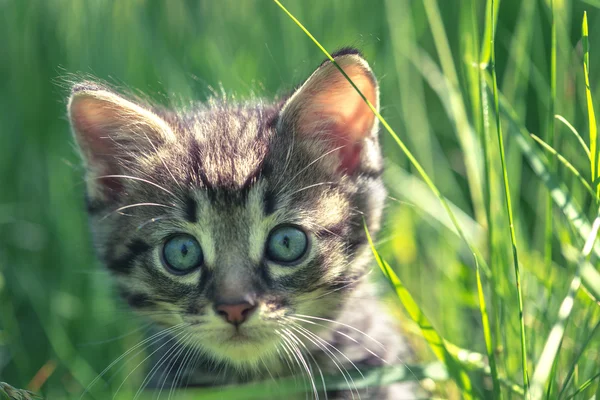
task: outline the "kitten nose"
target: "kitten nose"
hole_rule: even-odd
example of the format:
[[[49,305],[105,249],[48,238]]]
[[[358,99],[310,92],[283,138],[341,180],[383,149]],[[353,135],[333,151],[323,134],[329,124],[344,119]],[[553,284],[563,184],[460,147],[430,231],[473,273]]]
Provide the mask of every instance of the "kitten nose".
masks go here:
[[[246,302],[235,304],[224,304],[216,305],[215,309],[218,315],[222,316],[226,321],[236,326],[242,324],[252,313],[256,309],[256,305]]]

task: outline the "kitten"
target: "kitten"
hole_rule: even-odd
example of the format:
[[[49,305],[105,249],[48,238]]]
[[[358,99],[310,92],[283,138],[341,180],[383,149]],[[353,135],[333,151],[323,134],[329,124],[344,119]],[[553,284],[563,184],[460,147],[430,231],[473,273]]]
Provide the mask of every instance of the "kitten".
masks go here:
[[[338,373],[338,366],[347,370],[397,361],[408,352],[381,308],[365,276],[371,256],[364,230],[364,221],[373,235],[379,228],[385,194],[381,178],[382,158],[377,136],[379,121],[333,63],[327,60],[289,98],[273,103],[256,101],[240,105],[215,100],[186,110],[166,110],[128,99],[103,85],[85,81],[73,86],[68,108],[70,123],[87,170],[87,196],[92,229],[99,257],[111,272],[121,295],[133,309],[151,318],[161,330],[162,348],[156,361],[162,372],[154,371],[153,385],[169,384],[216,385],[304,372],[319,382],[319,368],[325,373]],[[345,49],[335,54],[336,61],[371,103],[378,108],[378,84],[369,66],[356,49]],[[361,391],[363,398],[390,399],[413,398],[414,386],[398,384]],[[329,398],[353,398],[351,381],[347,390],[329,394]]]

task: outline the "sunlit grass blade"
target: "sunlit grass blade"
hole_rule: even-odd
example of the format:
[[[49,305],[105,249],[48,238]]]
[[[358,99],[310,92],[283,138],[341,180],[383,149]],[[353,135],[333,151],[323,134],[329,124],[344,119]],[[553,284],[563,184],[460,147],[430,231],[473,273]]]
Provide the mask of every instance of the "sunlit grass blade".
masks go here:
[[[500,1],[487,0],[486,5],[486,11],[485,15],[490,15],[491,12],[496,19],[493,24],[486,24],[484,34],[482,41],[481,60],[482,65],[488,65],[490,61],[491,55],[491,42],[495,32],[493,31],[497,20],[498,12]],[[492,7],[494,7],[493,13],[492,11]]]
[[[558,396],[559,398],[563,398],[563,395],[569,386],[570,382],[573,377],[578,363],[584,353],[587,349],[587,347],[597,333],[600,332],[600,320],[594,327],[588,335],[586,339],[582,344],[577,354],[574,358],[572,363],[565,378]]]
[[[510,234],[516,283],[517,298],[518,304],[518,313],[520,329],[521,353],[521,359],[523,378],[523,382],[525,390],[525,399],[528,395],[529,381],[527,369],[527,354],[526,337],[523,310],[523,302],[519,261],[514,224],[508,176],[506,165],[500,114],[495,63],[495,54],[494,35],[495,29],[494,0],[492,0],[492,6],[490,10],[490,23],[492,26],[492,34],[490,38],[492,86],[494,100],[497,132],[504,186],[506,209]]]
[[[381,257],[375,247],[369,232],[365,223],[365,232],[370,246],[378,265],[390,284],[404,307],[413,321],[420,327],[422,335],[437,358],[447,366],[449,373],[457,384],[461,389],[463,398],[468,399],[472,398],[472,385],[468,376],[460,364],[448,350],[444,340],[439,334],[414,300],[412,296],[408,291],[392,268]]]
[[[482,159],[481,150],[478,144],[475,132],[469,122],[464,100],[459,89],[459,82],[450,47],[436,0],[424,0],[424,7],[429,27],[432,34],[444,76],[450,89],[448,98],[457,136],[462,149],[475,215],[478,222],[485,225],[486,215],[483,195],[482,172]]]
[[[390,195],[403,200],[417,208],[426,216],[437,222],[451,232],[460,238],[459,234],[456,230],[455,227],[437,198],[422,180],[418,177],[410,173],[393,162],[388,160],[384,172],[383,177]],[[466,237],[474,243],[481,239],[485,234],[484,228],[468,214],[460,209],[457,205],[448,200],[449,205],[456,217]]]
[[[568,193],[568,191],[553,172],[549,170],[547,163],[542,153],[532,145],[531,138],[525,128],[519,123],[514,111],[503,97],[500,94],[499,99],[500,109],[503,115],[510,124],[510,128],[508,132],[515,141],[521,148],[524,155],[535,173],[549,190],[556,205],[567,218],[570,223],[580,236],[582,240],[586,240],[589,236],[591,232],[591,225],[579,207]],[[585,263],[581,272],[582,282],[591,297],[596,301],[600,301],[600,273],[589,263]],[[594,246],[593,251],[596,257],[600,257],[600,246]]]
[[[549,105],[548,128],[547,140],[550,146],[554,146],[555,140],[554,123],[554,119],[556,96],[556,49],[557,45],[556,40],[555,1],[551,0],[550,4],[551,26],[551,45],[550,70],[551,68]],[[544,257],[545,265],[550,269],[552,262],[552,248],[553,226],[553,202],[549,190],[546,196],[546,204],[544,246]],[[555,159],[550,159],[550,169],[556,170]]]
[[[531,392],[531,399],[536,400],[541,399],[544,393],[544,387],[548,379],[565,332],[567,322],[573,308],[575,296],[581,285],[581,277],[580,273],[582,264],[588,260],[594,246],[600,227],[600,217],[597,217],[594,221],[591,232],[581,252],[580,261],[573,279],[570,285],[568,293],[561,304],[558,315],[557,321],[552,328],[535,369],[532,379]]]
[[[582,41],[584,56],[584,71],[585,87],[587,106],[590,146],[591,180],[596,186],[596,192],[599,197],[600,195],[600,187],[596,181],[598,174],[598,156],[597,133],[597,128],[589,77],[589,39],[588,32],[587,13],[584,12],[582,27]]]
[[[591,386],[594,381],[600,378],[600,373],[598,373],[584,382],[575,392],[565,398],[568,400],[574,398],[585,390],[590,386]],[[600,389],[600,384],[599,387]]]
[[[480,269],[476,268],[476,274],[478,297],[481,317],[482,319],[482,325],[484,332],[484,337],[486,346],[486,350],[490,364],[492,378],[493,382],[494,398],[498,399],[501,397],[499,380],[494,351],[492,336],[485,297],[482,283]]]
[[[568,160],[554,149],[554,148],[545,142],[540,138],[534,134],[530,134],[531,137],[549,152],[555,156],[567,169],[569,169],[588,191],[592,197],[592,198],[596,196],[592,188],[586,180]]]
[[[590,150],[585,142],[579,133],[572,125],[568,120],[562,116],[557,114],[555,117],[557,119],[567,126],[577,139],[582,147],[586,153],[589,161],[590,159]]]
[[[484,333],[486,352],[488,356],[492,378],[494,398],[500,399],[502,395],[498,368],[496,350],[501,348],[499,344],[505,336],[501,332],[500,324],[501,300],[498,293],[500,289],[498,271],[500,271],[497,254],[501,251],[495,238],[495,231],[497,224],[492,214],[495,201],[494,191],[496,179],[495,171],[491,167],[496,159],[491,151],[491,143],[488,139],[490,129],[489,106],[489,97],[484,89],[485,85],[483,78],[482,66],[488,63],[490,54],[484,55],[485,59],[482,58],[481,50],[475,50],[476,70],[476,81],[471,84],[477,87],[478,94],[472,96],[472,102],[477,102],[477,106],[473,105],[473,114],[477,121],[476,125],[479,130],[479,135],[484,155],[483,160],[485,179],[486,177],[484,198],[488,225],[487,234],[487,240],[490,265],[490,275],[488,281],[492,299],[492,318],[495,323],[495,335],[492,335],[489,317],[487,317],[487,308],[479,269],[476,274],[480,311]],[[473,0],[471,4],[470,16],[471,20],[471,34],[475,39],[476,47],[480,47],[478,41],[479,32],[477,21],[477,1]],[[485,30],[491,38],[492,25],[486,19]],[[490,40],[485,40],[488,36],[484,35],[483,41],[489,52],[490,46]],[[502,353],[498,352],[498,358],[502,357]],[[490,8],[492,3],[488,2]]]

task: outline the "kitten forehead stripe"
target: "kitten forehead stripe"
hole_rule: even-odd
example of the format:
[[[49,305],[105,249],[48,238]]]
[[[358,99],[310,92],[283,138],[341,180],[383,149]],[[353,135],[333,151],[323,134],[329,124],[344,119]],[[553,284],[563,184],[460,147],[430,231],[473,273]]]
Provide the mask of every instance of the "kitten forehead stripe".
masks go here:
[[[185,198],[185,207],[184,211],[185,213],[185,217],[188,221],[192,223],[197,223],[198,221],[197,210],[197,203],[194,197],[193,198],[193,193],[188,193],[186,197]]]
[[[268,189],[264,192],[263,205],[263,211],[265,216],[268,216],[272,214],[276,211],[277,204],[277,200],[275,191],[270,189]]]

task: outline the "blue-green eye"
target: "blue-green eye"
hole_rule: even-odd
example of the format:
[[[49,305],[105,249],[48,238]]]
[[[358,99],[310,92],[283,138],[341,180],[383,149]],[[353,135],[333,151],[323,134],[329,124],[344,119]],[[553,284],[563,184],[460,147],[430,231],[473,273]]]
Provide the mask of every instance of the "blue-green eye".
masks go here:
[[[176,274],[185,274],[200,266],[203,262],[203,253],[199,244],[195,238],[190,235],[183,234],[170,237],[165,243],[163,249],[163,259],[170,271]]]
[[[266,251],[267,257],[273,261],[285,264],[293,263],[301,259],[308,249],[308,238],[304,231],[296,227],[287,225],[278,227],[272,230],[267,241]]]

